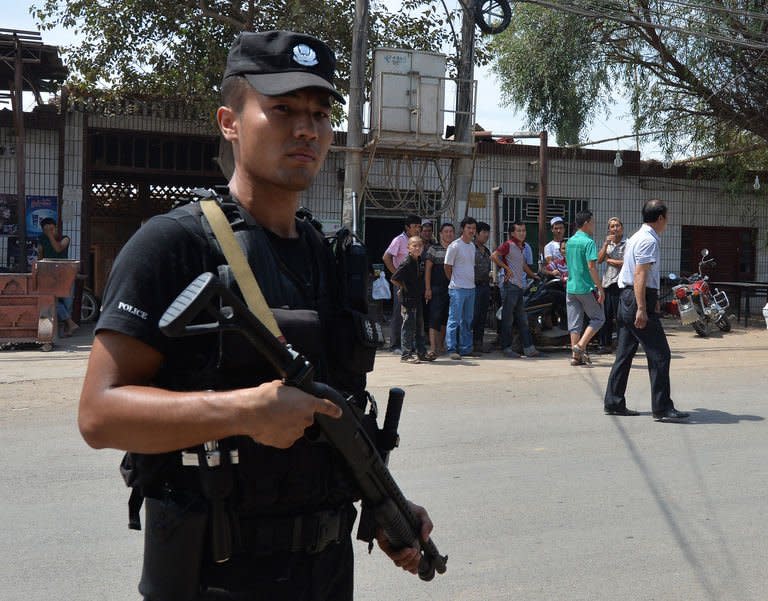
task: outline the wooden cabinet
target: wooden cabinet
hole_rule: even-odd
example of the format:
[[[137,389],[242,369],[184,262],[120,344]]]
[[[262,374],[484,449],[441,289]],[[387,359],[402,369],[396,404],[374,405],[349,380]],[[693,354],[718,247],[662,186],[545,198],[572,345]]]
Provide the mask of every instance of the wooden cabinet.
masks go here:
[[[11,342],[37,342],[43,345],[43,350],[51,350],[57,326],[56,309],[56,298],[70,296],[75,277],[79,269],[79,261],[43,259],[35,264],[31,273],[0,273],[0,344]]]

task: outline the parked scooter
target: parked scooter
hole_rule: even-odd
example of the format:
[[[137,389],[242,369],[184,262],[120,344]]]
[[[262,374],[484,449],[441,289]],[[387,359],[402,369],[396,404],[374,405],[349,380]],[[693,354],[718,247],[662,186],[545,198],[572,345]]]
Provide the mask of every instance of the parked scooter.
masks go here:
[[[530,331],[535,345],[545,347],[569,345],[569,335],[567,329],[567,316],[565,300],[565,285],[559,278],[530,281],[525,289],[523,301]],[[499,295],[499,289],[494,286],[495,300],[494,305],[499,308],[495,312],[498,331],[500,333],[502,311]],[[522,346],[519,333],[515,327],[513,334],[512,348],[522,352]]]
[[[681,283],[674,286],[672,290],[678,309],[682,325],[691,325],[699,336],[705,337],[709,335],[713,322],[723,333],[731,330],[730,316],[725,312],[729,307],[729,301],[726,293],[715,288],[713,293],[708,281],[709,277],[703,274],[704,269],[715,265],[714,258],[706,259],[709,255],[708,249],[702,249],[701,254],[702,258],[698,266],[698,272],[686,278],[680,277],[673,273],[669,273],[669,279],[673,281],[680,279]]]
[[[567,324],[566,297],[565,285],[560,278],[544,279],[538,281],[534,280],[529,283],[524,294],[524,305],[528,320],[530,332],[537,346],[548,346],[569,344],[569,338]]]

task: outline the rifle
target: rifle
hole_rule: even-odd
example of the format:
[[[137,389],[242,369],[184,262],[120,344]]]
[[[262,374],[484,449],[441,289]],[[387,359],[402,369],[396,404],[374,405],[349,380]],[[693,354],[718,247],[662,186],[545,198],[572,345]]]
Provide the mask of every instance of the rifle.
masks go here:
[[[240,298],[222,284],[213,273],[207,272],[200,275],[183,290],[167,309],[159,322],[160,329],[166,336],[177,337],[232,331],[243,335],[282,377],[285,384],[296,387],[312,395],[332,401],[342,409],[342,416],[336,419],[323,415],[315,415],[315,423],[330,443],[342,456],[359,488],[361,499],[373,509],[375,522],[380,526],[395,550],[420,544],[421,556],[418,571],[420,579],[427,581],[432,580],[436,572],[441,574],[446,571],[447,556],[441,556],[431,538],[424,542],[420,537],[421,522],[411,510],[405,497],[390,473],[376,445],[371,440],[352,405],[340,392],[325,384],[314,381],[314,368],[306,358],[276,337],[246,306]],[[391,413],[388,408],[384,426],[384,433],[396,432],[403,392],[399,390],[400,405]],[[206,312],[212,321],[192,324]]]

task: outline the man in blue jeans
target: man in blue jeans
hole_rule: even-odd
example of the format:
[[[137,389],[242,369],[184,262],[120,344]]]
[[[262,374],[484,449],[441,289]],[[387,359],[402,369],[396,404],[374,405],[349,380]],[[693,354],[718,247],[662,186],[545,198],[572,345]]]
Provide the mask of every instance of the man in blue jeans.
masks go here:
[[[501,346],[504,355],[509,358],[520,358],[519,354],[512,349],[512,337],[513,325],[517,327],[522,341],[523,351],[526,357],[534,357],[540,354],[533,343],[524,309],[523,295],[524,291],[524,274],[538,280],[539,276],[532,271],[528,265],[524,253],[524,242],[526,235],[526,227],[521,221],[515,221],[511,226],[509,233],[509,239],[497,248],[491,255],[491,259],[504,273],[501,288],[502,305]]]
[[[473,217],[465,217],[460,224],[461,236],[449,245],[446,252],[444,266],[446,275],[449,280],[449,312],[446,333],[446,348],[452,360],[459,360],[464,356],[476,356],[473,352],[472,322],[474,314],[475,288],[475,259],[476,247],[474,243],[477,223]]]

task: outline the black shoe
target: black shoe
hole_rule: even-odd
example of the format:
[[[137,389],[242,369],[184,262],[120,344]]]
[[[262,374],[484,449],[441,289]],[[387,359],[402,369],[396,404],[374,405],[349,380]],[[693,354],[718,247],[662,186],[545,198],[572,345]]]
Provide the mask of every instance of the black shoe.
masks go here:
[[[688,419],[689,413],[677,411],[674,407],[672,407],[662,412],[653,412],[653,418],[655,421],[674,420]]]
[[[636,411],[629,409],[625,407],[609,408],[605,407],[604,411],[606,415],[627,416],[637,416],[641,414]]]

